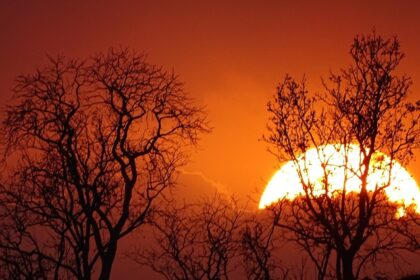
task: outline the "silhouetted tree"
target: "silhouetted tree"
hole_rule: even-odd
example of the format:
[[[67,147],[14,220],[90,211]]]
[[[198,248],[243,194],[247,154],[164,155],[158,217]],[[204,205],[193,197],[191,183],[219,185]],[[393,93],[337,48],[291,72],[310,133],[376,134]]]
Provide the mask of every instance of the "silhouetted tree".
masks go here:
[[[185,163],[187,156],[186,147],[197,142],[200,133],[208,131],[202,109],[194,105],[176,76],[146,62],[145,56],[125,49],[111,50],[104,54],[98,54],[83,62],[61,58],[51,59],[48,67],[38,69],[35,73],[18,77],[13,101],[7,109],[2,128],[6,145],[7,162],[9,169],[13,169],[2,184],[0,196],[0,271],[6,278],[47,279],[77,278],[90,279],[95,270],[100,279],[109,279],[120,239],[129,234],[145,223],[165,189],[173,185],[176,168]]]
[[[329,275],[337,279],[354,279],[358,277],[366,263],[378,261],[381,257],[391,257],[396,255],[394,249],[405,247],[396,226],[400,223],[397,214],[398,205],[389,202],[384,191],[392,184],[390,171],[397,160],[404,165],[413,157],[413,150],[419,147],[419,113],[420,102],[411,103],[406,100],[411,83],[410,77],[396,74],[396,68],[404,57],[397,38],[385,39],[373,32],[372,36],[356,36],[349,52],[354,63],[337,74],[331,74],[328,81],[324,81],[325,94],[309,95],[304,79],[300,84],[288,76],[279,86],[277,93],[268,105],[270,116],[269,133],[265,138],[280,161],[293,161],[304,193],[293,200],[283,200],[274,206],[282,210],[277,225],[285,231],[285,237],[294,241],[303,248],[317,266],[319,279]],[[315,148],[323,174],[322,178],[310,178],[310,164],[304,153],[308,148]],[[343,151],[345,159],[342,166],[332,166],[324,151],[327,144],[335,144],[337,152]],[[377,183],[374,190],[368,190],[368,176],[374,168],[383,168],[384,183]],[[343,179],[337,191],[332,191],[330,178],[336,167],[341,168]],[[360,147],[360,160],[357,167],[350,165],[348,156],[355,144]],[[360,188],[357,192],[347,190],[350,178],[357,181]],[[382,163],[378,151],[387,154],[391,160],[387,163]],[[316,189],[320,183],[322,191]],[[403,192],[404,186],[400,186]]]
[[[281,267],[279,259],[275,258],[274,254],[276,250],[276,244],[278,241],[275,230],[280,213],[279,211],[273,211],[270,216],[259,213],[254,214],[256,215],[248,215],[249,217],[245,222],[244,220],[240,239],[241,243],[240,250],[242,257],[242,263],[248,280],[264,280],[285,279],[289,271],[283,267]]]
[[[159,212],[158,217],[154,220],[152,234],[155,239],[148,248],[139,248],[128,254],[129,257],[139,264],[146,266],[168,279],[238,279],[261,280],[288,279],[304,279],[296,277],[296,273],[302,273],[302,268],[291,269],[281,265],[279,256],[275,255],[282,239],[276,233],[276,223],[272,220],[278,218],[278,212],[269,213],[275,215],[265,215],[266,213],[247,211],[245,206],[240,206],[237,200],[227,198],[219,193],[211,198],[205,198],[202,202],[195,204],[184,204],[175,208],[173,204]]]
[[[138,263],[150,267],[156,272],[168,279],[207,279],[211,280],[232,278],[237,266],[234,259],[238,254],[239,245],[238,238],[243,216],[243,211],[234,199],[228,200],[216,194],[213,198],[204,200],[202,204],[185,205],[177,208],[171,207],[163,209],[153,224],[155,241],[152,246],[143,250],[139,250],[130,255]]]

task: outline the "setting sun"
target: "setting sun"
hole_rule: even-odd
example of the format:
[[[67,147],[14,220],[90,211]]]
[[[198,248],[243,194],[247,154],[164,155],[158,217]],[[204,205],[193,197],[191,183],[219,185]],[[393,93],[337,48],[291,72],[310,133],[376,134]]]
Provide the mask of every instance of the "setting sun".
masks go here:
[[[317,149],[313,148],[308,150],[298,158],[297,164],[291,161],[287,162],[280,170],[275,173],[266,187],[260,201],[259,208],[262,209],[283,198],[291,200],[304,192],[301,181],[313,184],[314,188],[314,195],[320,195],[326,191],[323,184],[324,178],[324,172],[328,172],[328,178],[329,184],[328,195],[333,195],[342,192],[344,184],[347,192],[358,192],[360,189],[360,181],[358,177],[362,171],[360,167],[362,160],[360,149],[357,145],[350,145],[347,149],[342,145],[326,145]],[[397,162],[393,160],[391,168],[391,161],[389,157],[382,153],[378,152],[374,154],[370,167],[367,186],[368,191],[372,191],[378,188],[384,187],[385,192],[390,202],[401,204],[400,213],[402,215],[404,207],[414,206],[415,211],[420,213],[420,192],[416,182],[406,169]],[[323,165],[327,167],[324,170]]]

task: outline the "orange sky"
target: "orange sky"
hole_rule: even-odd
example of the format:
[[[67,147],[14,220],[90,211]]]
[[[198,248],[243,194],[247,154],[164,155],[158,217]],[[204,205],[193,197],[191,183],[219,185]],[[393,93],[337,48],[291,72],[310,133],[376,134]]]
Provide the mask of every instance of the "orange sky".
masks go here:
[[[268,180],[278,166],[274,158],[266,152],[266,144],[258,140],[264,132],[267,120],[266,103],[275,91],[276,84],[287,72],[299,78],[306,74],[311,89],[320,89],[320,77],[349,64],[348,50],[356,33],[369,33],[374,26],[378,33],[385,36],[398,35],[406,58],[399,69],[413,77],[412,95],[420,99],[420,1],[363,0],[357,1],[227,1],[168,0],[134,1],[110,1],[2,0],[0,4],[0,98],[2,106],[10,97],[13,78],[19,73],[33,70],[35,65],[43,65],[46,61],[45,54],[84,57],[111,47],[125,46],[148,53],[150,62],[162,65],[169,70],[173,68],[185,83],[186,90],[202,105],[206,105],[213,132],[203,137],[199,149],[192,155],[192,161],[185,169],[189,176],[197,176],[196,180],[184,179],[188,188],[199,188],[213,184],[240,195],[251,194]],[[416,178],[420,180],[420,159],[409,168]]]

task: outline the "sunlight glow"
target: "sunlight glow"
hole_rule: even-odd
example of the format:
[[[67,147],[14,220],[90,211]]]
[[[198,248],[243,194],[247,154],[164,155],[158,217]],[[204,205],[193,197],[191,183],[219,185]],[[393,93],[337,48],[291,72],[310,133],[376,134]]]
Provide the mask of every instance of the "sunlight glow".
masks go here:
[[[268,184],[260,200],[259,208],[262,209],[270,205],[283,198],[291,200],[304,193],[301,181],[313,184],[313,190],[314,196],[318,196],[327,192],[329,196],[341,193],[345,186],[346,192],[359,192],[361,187],[361,182],[359,178],[363,171],[360,166],[363,159],[358,145],[351,145],[345,149],[344,145],[334,145],[330,144],[317,149],[313,148],[308,150],[298,158],[298,163],[296,164],[292,161],[287,162],[280,170],[276,172]],[[384,188],[385,193],[389,201],[401,205],[398,214],[404,215],[404,207],[413,207],[418,214],[420,211],[420,191],[416,182],[408,172],[399,163],[394,160],[391,167],[391,159],[383,153],[378,152],[374,154],[370,165],[367,186],[367,191],[373,191],[377,188]],[[324,183],[326,177],[328,180],[328,190],[325,189]],[[325,171],[329,176],[324,176]],[[326,165],[326,169],[321,167]]]

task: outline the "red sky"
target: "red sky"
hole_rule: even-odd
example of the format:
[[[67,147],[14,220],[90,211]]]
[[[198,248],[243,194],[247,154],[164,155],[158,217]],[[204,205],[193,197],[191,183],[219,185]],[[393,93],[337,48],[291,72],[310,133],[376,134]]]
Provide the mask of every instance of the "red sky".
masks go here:
[[[400,70],[410,75],[413,79],[412,95],[420,99],[420,2],[416,0],[324,1],[227,1],[161,0],[141,1],[110,1],[2,0],[0,4],[0,102],[2,107],[11,96],[10,89],[17,74],[30,71],[46,62],[46,54],[54,55],[61,54],[71,57],[86,57],[98,51],[105,51],[110,47],[123,46],[148,53],[150,63],[162,65],[169,70],[174,69],[185,83],[186,90],[202,105],[206,105],[213,132],[203,137],[199,148],[192,156],[192,161],[185,169],[192,176],[197,176],[197,180],[185,180],[186,187],[198,189],[216,183],[230,192],[245,196],[251,194],[268,180],[278,165],[273,157],[266,152],[266,144],[258,140],[264,132],[267,120],[266,103],[275,91],[276,84],[287,72],[300,79],[305,74],[311,90],[320,90],[320,76],[327,76],[330,70],[336,71],[349,64],[348,51],[353,38],[358,33],[370,33],[375,26],[377,33],[387,36],[397,35],[406,54]],[[420,181],[419,160],[409,167],[414,176]]]

